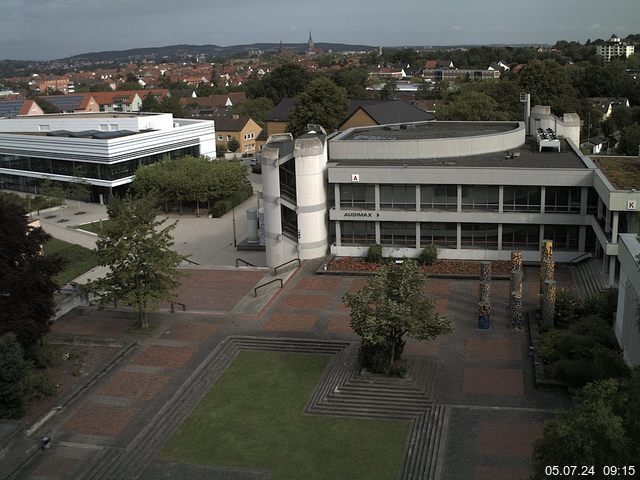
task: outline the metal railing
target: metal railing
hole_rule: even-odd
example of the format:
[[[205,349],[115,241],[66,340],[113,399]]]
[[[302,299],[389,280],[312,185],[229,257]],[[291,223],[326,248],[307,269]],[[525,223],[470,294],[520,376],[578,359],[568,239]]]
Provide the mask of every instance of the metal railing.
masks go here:
[[[184,258],[184,261],[188,262],[188,263],[196,265],[200,265],[200,264],[187,258]]]
[[[282,264],[275,267],[274,270],[274,275],[276,275],[278,270],[279,269],[290,264],[294,262],[298,262],[297,263],[298,268],[301,264],[299,258],[295,258]]]
[[[240,258],[236,258],[235,263],[236,268],[239,267],[239,262],[241,262],[245,264],[246,266],[250,266],[254,267],[257,266],[245,260]]]
[[[171,313],[175,313],[175,306],[176,304],[181,306],[182,307],[182,311],[186,311],[186,305],[182,303],[173,301],[171,302],[170,303],[170,307]]]
[[[576,264],[581,262],[584,260],[591,258],[593,256],[591,252],[586,252],[568,261],[567,263],[572,264]]]
[[[273,283],[278,282],[280,283],[279,288],[283,288],[283,280],[279,278],[278,278],[258,286],[254,288],[254,297],[255,295],[257,298],[257,293],[259,289],[267,286]]]

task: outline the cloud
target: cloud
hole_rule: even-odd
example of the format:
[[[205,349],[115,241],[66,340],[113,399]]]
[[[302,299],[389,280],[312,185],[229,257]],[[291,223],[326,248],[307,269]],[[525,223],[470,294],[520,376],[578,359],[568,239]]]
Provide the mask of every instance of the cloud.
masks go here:
[[[455,25],[451,27],[451,30],[458,31],[462,30],[462,27],[457,25]]]
[[[599,24],[598,23],[591,25],[589,28],[589,30],[601,30],[605,29]]]

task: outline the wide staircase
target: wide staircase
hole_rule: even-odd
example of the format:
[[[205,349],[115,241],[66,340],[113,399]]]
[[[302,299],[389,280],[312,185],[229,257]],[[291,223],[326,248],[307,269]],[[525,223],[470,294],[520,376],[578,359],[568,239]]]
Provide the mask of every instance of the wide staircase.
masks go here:
[[[593,258],[584,261],[576,265],[572,269],[572,274],[579,293],[582,298],[588,298],[597,295],[603,291],[606,287],[604,276],[601,272],[601,264],[602,260],[598,258]]]

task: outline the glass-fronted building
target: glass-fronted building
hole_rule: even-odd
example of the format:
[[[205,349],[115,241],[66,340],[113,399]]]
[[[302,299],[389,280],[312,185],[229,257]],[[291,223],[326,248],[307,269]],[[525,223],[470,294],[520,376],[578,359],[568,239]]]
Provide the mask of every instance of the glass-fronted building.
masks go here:
[[[174,119],[171,114],[140,113],[82,113],[78,114],[58,114],[0,119],[0,188],[37,193],[37,186],[44,180],[64,182],[74,182],[81,178],[92,188],[93,199],[97,201],[101,194],[104,198],[121,188],[125,188],[132,181],[135,171],[139,166],[182,157],[187,155],[215,157],[215,130],[213,121],[185,119]]]

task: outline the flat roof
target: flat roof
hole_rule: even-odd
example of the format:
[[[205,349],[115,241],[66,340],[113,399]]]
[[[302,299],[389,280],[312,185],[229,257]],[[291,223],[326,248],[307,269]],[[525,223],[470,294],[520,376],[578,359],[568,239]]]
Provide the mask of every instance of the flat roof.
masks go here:
[[[23,119],[27,121],[31,119],[60,118],[68,118],[72,117],[77,118],[132,118],[144,116],[148,116],[167,115],[162,113],[148,112],[125,112],[127,113],[119,112],[81,112],[79,113],[59,113],[39,115],[31,115],[20,117],[11,118],[12,121]]]
[[[617,190],[628,190],[635,189],[640,190],[640,167],[637,157],[620,157],[598,156],[590,156],[591,159]]]
[[[329,150],[329,162],[338,166],[370,166],[374,167],[393,166],[457,167],[517,168],[536,168],[547,169],[560,168],[564,169],[571,168],[588,168],[577,153],[573,150],[566,140],[561,140],[561,152],[556,149],[544,149],[539,153],[534,137],[527,137],[525,144],[513,150],[477,155],[462,156],[443,158],[409,159],[345,159],[333,158]]]
[[[519,122],[461,122],[439,121],[437,122],[428,122],[399,124],[358,128],[337,137],[333,141],[347,140],[352,141],[372,141],[409,140],[468,137],[505,133],[519,128]]]

